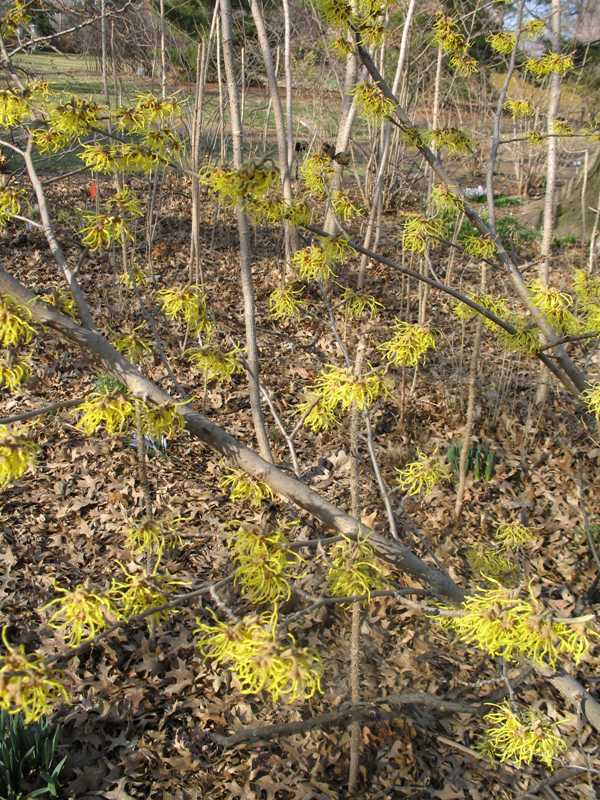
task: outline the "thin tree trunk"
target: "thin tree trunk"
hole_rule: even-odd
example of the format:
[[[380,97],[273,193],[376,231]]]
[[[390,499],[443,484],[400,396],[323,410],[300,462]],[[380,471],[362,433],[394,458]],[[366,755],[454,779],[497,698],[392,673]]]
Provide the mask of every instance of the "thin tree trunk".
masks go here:
[[[277,85],[277,80],[266,28],[262,7],[258,0],[250,0],[251,10],[255,24],[259,43],[267,77],[269,91],[273,109],[278,147],[278,161],[282,184],[284,202],[289,206],[292,202],[292,193],[288,149],[289,143],[283,111]],[[285,227],[286,243],[286,260],[288,264],[292,254],[297,248],[297,238],[295,228],[287,223]]]
[[[284,19],[284,70],[286,101],[286,121],[287,143],[287,159],[288,173],[291,179],[291,173],[294,154],[293,129],[292,81],[291,50],[291,29],[289,0],[282,0]]]
[[[558,73],[553,72],[550,77],[549,98],[547,114],[547,148],[546,181],[543,221],[543,230],[541,248],[542,262],[539,269],[540,280],[544,286],[548,285],[550,270],[550,259],[555,223],[556,201],[556,183],[558,144],[558,139],[554,134],[554,129],[560,102],[561,78]],[[553,53],[560,53],[561,45],[561,0],[552,0],[551,13],[551,23],[552,33],[551,40]],[[545,402],[548,396],[549,386],[547,374],[541,371],[536,394],[536,402],[541,404]]]
[[[246,338],[247,359],[250,370],[248,381],[251,409],[260,454],[267,461],[272,461],[271,449],[261,405],[259,356],[256,336],[255,303],[251,263],[250,230],[248,220],[242,205],[238,204],[236,211],[239,236],[241,281],[244,304],[244,315]],[[222,47],[228,91],[232,138],[234,168],[238,170],[242,168],[242,154],[243,140],[238,92],[234,66],[231,23],[232,12],[230,0],[220,0],[222,41]]]
[[[160,0],[159,6],[160,16],[160,50],[161,72],[161,98],[164,100],[167,94],[166,89],[167,76],[166,71],[166,42],[165,19],[165,13],[164,0]]]

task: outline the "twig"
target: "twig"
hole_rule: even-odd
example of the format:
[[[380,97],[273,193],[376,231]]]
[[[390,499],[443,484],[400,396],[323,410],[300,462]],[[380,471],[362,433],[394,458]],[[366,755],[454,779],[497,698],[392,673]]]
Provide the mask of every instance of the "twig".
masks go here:
[[[85,401],[85,396],[71,399],[60,400],[40,408],[14,415],[0,418],[0,425],[5,425],[30,419],[62,409],[71,408],[79,405]]]
[[[316,715],[300,721],[259,727],[251,726],[243,728],[228,736],[216,733],[210,733],[210,737],[225,749],[244,743],[253,743],[307,732],[316,729],[331,727],[347,726],[351,721],[377,721],[383,719],[390,719],[399,716],[401,707],[407,705],[425,705],[445,712],[479,714],[483,713],[486,706],[446,700],[429,693],[417,692],[409,692],[378,698],[372,701],[353,704],[344,704],[334,711]],[[391,713],[382,711],[381,706],[389,706],[395,710]]]

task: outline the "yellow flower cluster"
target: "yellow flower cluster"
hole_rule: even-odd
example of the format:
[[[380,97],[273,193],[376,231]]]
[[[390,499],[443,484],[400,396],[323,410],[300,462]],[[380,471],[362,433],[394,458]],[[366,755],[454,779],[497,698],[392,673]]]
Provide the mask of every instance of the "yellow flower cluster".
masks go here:
[[[0,659],[0,709],[10,714],[22,713],[26,724],[30,724],[51,713],[58,704],[69,699],[69,695],[63,683],[64,677],[58,670],[53,670],[45,665],[42,658],[33,654],[26,654],[23,644],[15,647],[8,642],[6,628],[2,632],[2,639],[6,652]]]
[[[70,138],[68,135],[52,128],[45,129],[38,128],[32,132],[32,139],[35,146],[41,154],[54,154],[59,152],[69,144]]]
[[[219,484],[220,489],[229,494],[230,501],[235,502],[246,503],[252,507],[257,508],[264,502],[272,501],[274,498],[274,493],[268,484],[263,481],[253,478],[245,473],[242,469],[230,468],[224,476],[220,479]]]
[[[506,522],[498,525],[496,532],[496,539],[504,548],[517,548],[529,543],[534,539],[534,532],[529,528],[521,523],[513,522]]]
[[[235,582],[240,588],[242,595],[253,604],[276,603],[289,599],[291,592],[291,582],[300,577],[304,561],[299,555],[290,549],[287,535],[290,525],[280,524],[270,533],[259,531],[244,523],[233,523],[227,540],[235,565]]]
[[[389,364],[398,367],[405,367],[416,366],[427,352],[436,346],[435,336],[429,327],[411,323],[397,319],[393,326],[393,337],[379,345],[378,349]]]
[[[103,427],[108,435],[115,435],[123,432],[130,423],[134,416],[134,406],[132,402],[123,392],[120,388],[113,388],[107,387],[90,395],[76,410],[80,415],[78,426],[86,436],[91,436]]]
[[[468,549],[466,554],[467,562],[472,570],[487,579],[492,579],[506,586],[514,586],[518,580],[518,569],[514,557],[508,555],[503,552],[493,548],[488,548],[482,545],[478,545]]]
[[[153,351],[151,344],[142,334],[146,327],[142,324],[135,327],[129,332],[116,337],[114,341],[115,348],[135,364],[139,364],[145,356],[150,355]]]
[[[257,218],[261,216],[260,211],[269,194],[279,191],[280,183],[280,176],[277,170],[253,165],[238,171],[219,168],[206,169],[200,175],[200,182],[218,196],[220,201],[227,207],[234,207],[240,203],[244,204],[245,208]]]
[[[492,49],[493,50],[501,55],[507,56],[511,54],[515,47],[516,41],[516,34],[506,31],[489,34],[486,40]]]
[[[314,153],[305,158],[299,170],[299,174],[309,194],[318,199],[323,199],[326,195],[328,182],[334,173],[334,168],[332,160],[328,156],[318,153]]]
[[[10,128],[23,122],[30,112],[30,107],[27,99],[18,89],[0,89],[0,127],[6,128]]]
[[[140,422],[143,433],[156,440],[161,440],[163,437],[167,438],[175,436],[184,429],[185,425],[184,417],[178,411],[175,405],[152,405],[139,401],[135,401],[141,404]]]
[[[365,82],[356,85],[352,92],[360,112],[367,119],[373,122],[380,122],[387,117],[393,117],[395,113],[395,104],[390,98],[386,97],[379,87],[372,83]]]
[[[141,524],[128,528],[125,533],[125,543],[135,556],[150,556],[155,555],[159,562],[162,558],[164,552],[175,549],[183,544],[183,540],[177,532],[178,523],[181,518],[170,518],[160,520],[146,519]]]
[[[473,141],[467,133],[456,127],[444,128],[431,130],[424,135],[425,139],[437,148],[438,150],[444,147],[452,154],[465,153],[471,153],[474,149]]]
[[[504,105],[505,110],[511,114],[514,120],[532,116],[534,112],[534,108],[529,101],[525,100],[508,99]]]
[[[287,703],[306,700],[321,692],[322,663],[318,655],[305,648],[297,648],[291,635],[287,644],[280,644],[275,639],[276,613],[257,617],[247,617],[235,624],[215,620],[214,624],[199,623],[195,633],[199,634],[197,646],[203,656],[228,667],[238,682],[242,694],[257,694],[262,691],[269,692],[273,702],[282,701]]]
[[[528,58],[525,64],[525,70],[539,78],[545,77],[551,74],[556,74],[562,76],[574,67],[574,64],[572,55],[548,52],[539,58]]]
[[[596,419],[600,421],[600,383],[591,385],[582,393],[582,397],[586,404],[590,412],[596,416]]]
[[[34,469],[38,447],[35,442],[19,432],[12,433],[7,426],[0,426],[0,489],[23,476],[30,469]]]
[[[342,191],[334,191],[331,196],[331,203],[335,214],[341,221],[348,222],[362,214],[361,208],[353,204],[349,198]]]
[[[449,57],[449,62],[453,69],[461,76],[468,77],[477,71],[477,61],[468,54],[468,43],[466,37],[459,32],[455,21],[449,16],[439,13],[434,26],[434,41]]]
[[[341,297],[343,304],[344,314],[347,319],[360,319],[367,315],[371,318],[375,317],[379,311],[383,306],[375,297],[369,294],[355,291],[347,286],[342,293]]]
[[[345,239],[338,237],[322,237],[319,244],[313,244],[299,250],[292,256],[292,265],[297,270],[299,277],[306,281],[316,280],[327,281],[335,277],[334,268],[336,264],[345,263],[348,258],[350,250]]]
[[[49,292],[41,297],[42,300],[52,306],[63,314],[74,319],[77,317],[77,309],[75,301],[72,295],[59,287],[53,287]]]
[[[12,188],[0,189],[0,228],[4,227],[12,217],[21,213],[21,201],[24,195],[23,190]]]
[[[581,323],[572,313],[569,309],[573,302],[572,298],[566,293],[554,288],[545,286],[538,280],[533,280],[528,286],[532,302],[547,318],[556,331],[565,335],[581,332]]]
[[[15,0],[12,4],[5,8],[0,19],[0,31],[3,37],[7,39],[12,39],[20,28],[29,25],[31,21],[31,17],[26,8],[31,4],[19,0]]]
[[[573,128],[565,119],[558,118],[554,121],[552,129],[552,133],[557,136],[571,136],[573,133]]]
[[[349,369],[330,365],[324,368],[318,376],[309,393],[308,399],[299,405],[299,413],[305,416],[304,424],[314,432],[326,430],[338,421],[338,415],[348,411],[353,407],[362,412],[369,407],[379,398],[389,395],[391,383],[380,371],[374,370],[359,378],[354,377]]]
[[[28,359],[24,357],[19,358],[10,351],[4,351],[0,356],[0,387],[4,387],[9,393],[14,393],[30,373],[30,367]]]
[[[48,620],[48,626],[61,631],[66,645],[74,648],[83,642],[91,640],[106,627],[108,621],[116,619],[118,615],[111,602],[110,598],[93,592],[85,585],[79,585],[72,591],[55,585],[56,590],[61,596],[55,598],[42,607],[41,611],[56,607]]]
[[[486,236],[469,235],[462,240],[462,244],[466,253],[476,258],[491,260],[495,257],[497,250],[496,244],[490,237]]]
[[[537,710],[528,708],[519,716],[513,709],[509,701],[504,701],[483,717],[488,726],[481,749],[484,754],[498,760],[503,763],[510,762],[520,767],[524,764],[531,764],[536,757],[549,768],[557,757],[567,749],[566,742],[560,737],[551,721]]]
[[[413,496],[421,494],[429,495],[434,487],[450,478],[450,468],[435,453],[429,456],[417,447],[417,459],[401,469],[396,469],[397,477],[397,483],[408,496]]]
[[[192,333],[212,332],[212,326],[207,317],[207,300],[203,289],[197,285],[184,285],[159,290],[156,294],[157,299],[160,304],[164,314],[171,320],[182,320]]]
[[[35,333],[35,329],[28,321],[31,317],[30,311],[25,307],[16,303],[9,296],[0,294],[0,346],[4,348],[14,347],[21,344],[30,342]]]
[[[417,253],[425,253],[428,244],[434,243],[443,236],[444,227],[442,220],[437,218],[429,218],[417,213],[408,213],[404,215],[404,221],[402,235],[402,247],[406,250]]]
[[[501,656],[510,662],[525,657],[540,665],[548,664],[554,668],[560,658],[569,658],[578,664],[590,648],[590,638],[582,624],[555,621],[550,611],[530,592],[530,598],[520,598],[518,590],[511,590],[490,578],[493,585],[475,595],[468,596],[463,604],[464,612],[461,616],[435,617],[443,627],[454,632],[465,643],[475,645],[492,656]]]
[[[115,604],[122,618],[127,619],[141,614],[149,609],[162,606],[168,602],[170,593],[178,587],[187,585],[185,581],[176,580],[168,573],[158,573],[158,562],[150,576],[144,572],[131,572],[121,563],[117,562],[122,572],[122,577],[112,581],[108,596]],[[159,622],[169,617],[170,609],[164,609],[151,615],[148,619]]]
[[[507,331],[488,318],[481,316],[484,327],[494,334],[506,349],[525,355],[534,355],[540,348],[540,341],[537,327],[528,325],[514,312],[510,309],[506,300],[489,295],[469,293],[470,298],[480,305],[493,313],[499,318],[512,325],[517,330],[514,334]],[[454,313],[459,319],[467,321],[476,316],[478,313],[464,303],[458,302],[454,308]]]
[[[462,199],[446,187],[440,184],[434,184],[432,188],[431,201],[434,208],[440,213],[453,214],[464,210],[464,203]]]
[[[119,172],[130,173],[146,173],[154,168],[163,164],[164,160],[161,155],[138,143],[130,143],[110,145],[99,143],[90,143],[83,146],[78,156],[91,171],[102,174],[114,174]]]
[[[101,109],[95,102],[73,96],[69,101],[54,108],[50,113],[49,117],[51,130],[68,138],[78,137],[88,133],[91,127],[97,125]]]
[[[591,276],[585,271],[580,269],[575,271],[573,282],[573,287],[580,307],[584,313],[584,317],[583,326],[586,331],[593,332],[600,334],[600,278]]]
[[[134,107],[119,107],[116,112],[118,130],[136,133],[146,133],[149,125],[163,123],[181,114],[181,106],[175,98],[160,99],[150,94],[141,94],[136,99]]]
[[[360,539],[355,541],[345,540],[335,544],[331,549],[330,554],[331,562],[327,575],[328,586],[332,596],[343,597],[365,597],[369,599],[372,591],[383,588],[386,584],[385,576],[386,570],[382,561],[378,558],[368,540]]]
[[[200,372],[205,376],[207,381],[214,381],[222,383],[229,383],[235,374],[242,373],[244,369],[240,359],[241,348],[236,346],[226,352],[214,347],[195,348],[187,351],[186,356],[195,372]]]
[[[123,236],[133,241],[133,237],[123,216],[116,215],[98,214],[94,212],[84,211],[83,216],[85,223],[80,232],[82,236],[82,243],[92,251],[108,247],[117,242],[121,242]]]
[[[302,287],[296,287],[292,284],[287,284],[274,289],[269,296],[268,305],[269,315],[274,321],[279,322],[286,323],[300,316],[304,301],[300,299],[302,295]]]

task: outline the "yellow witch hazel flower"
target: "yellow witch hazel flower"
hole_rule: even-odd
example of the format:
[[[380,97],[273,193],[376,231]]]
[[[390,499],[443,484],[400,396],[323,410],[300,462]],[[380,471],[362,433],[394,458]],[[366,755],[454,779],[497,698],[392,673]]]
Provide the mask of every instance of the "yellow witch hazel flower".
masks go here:
[[[244,369],[240,359],[241,349],[238,345],[227,351],[223,351],[215,347],[192,348],[186,352],[186,357],[192,366],[193,371],[202,373],[208,381],[215,381],[221,383],[229,383],[236,374],[242,373]]]
[[[600,383],[596,383],[588,387],[582,394],[582,396],[590,412],[594,414],[600,422]]]
[[[69,701],[69,694],[63,683],[64,678],[63,673],[45,665],[42,657],[26,653],[23,645],[13,646],[8,642],[6,627],[2,633],[2,640],[6,653],[0,657],[0,709],[10,714],[22,713],[26,725],[35,722],[43,716],[49,715],[59,703]]]
[[[183,539],[176,531],[181,518],[167,518],[160,520],[147,518],[139,524],[128,528],[125,533],[125,545],[137,556],[156,556],[159,561],[165,552],[174,549],[183,545]]]
[[[420,214],[416,213],[409,213],[404,215],[404,220],[402,236],[402,247],[406,250],[417,253],[424,253],[428,244],[434,243],[443,236],[443,220],[436,218],[427,218]]]
[[[538,280],[534,280],[528,286],[533,304],[542,311],[556,330],[563,334],[575,334],[581,330],[581,324],[569,309],[573,302],[572,298],[567,294],[555,288],[545,286]]]
[[[470,136],[459,128],[454,127],[452,128],[435,129],[430,131],[425,135],[425,139],[429,141],[438,149],[446,147],[450,153],[455,154],[472,152],[474,148],[473,142]]]
[[[335,277],[334,265],[344,263],[348,260],[350,249],[346,240],[341,237],[321,237],[318,244],[313,244],[297,251],[292,258],[292,265],[298,272],[299,277],[306,281],[316,280],[327,281]]]
[[[392,338],[384,342],[377,348],[389,364],[398,367],[404,367],[417,366],[428,351],[436,346],[435,336],[429,327],[411,323],[397,319],[393,325],[393,333]]]
[[[195,632],[198,636],[197,646],[203,656],[228,667],[238,682],[242,694],[257,694],[262,691],[269,692],[273,702],[284,702],[305,701],[322,692],[321,681],[323,670],[319,656],[306,648],[298,648],[290,635],[286,643],[278,643],[275,638],[277,616],[274,612],[257,617],[247,617],[236,623],[223,622],[216,619],[214,624],[199,623]]]
[[[28,102],[24,95],[19,90],[9,89],[2,89],[0,92],[0,127],[7,128],[11,128],[23,122],[30,112],[30,107]]]
[[[32,132],[32,139],[35,146],[41,154],[55,154],[66,148],[70,141],[70,137],[64,133],[58,131],[52,128],[45,129],[39,128]]]
[[[532,116],[534,112],[534,108],[530,102],[526,100],[508,99],[504,105],[505,110],[511,114],[514,120],[516,120]]]
[[[332,596],[343,597],[361,597],[366,596],[368,600],[372,591],[383,588],[386,584],[386,567],[378,557],[366,538],[353,541],[348,539],[333,545],[330,552],[331,564],[327,574],[327,582]]]
[[[408,496],[415,496],[420,494],[429,495],[435,486],[450,479],[451,474],[450,469],[435,452],[429,456],[417,447],[417,459],[401,469],[396,469],[397,477],[396,481],[400,488],[405,491]]]
[[[146,356],[150,355],[153,351],[151,343],[142,335],[145,330],[145,325],[141,324],[133,328],[130,332],[116,337],[113,341],[115,348],[135,364],[139,364]]]
[[[386,117],[392,117],[395,113],[395,105],[393,101],[384,95],[382,91],[379,87],[372,83],[365,82],[356,85],[352,92],[360,112],[364,117],[373,122],[380,122]]]
[[[4,227],[11,218],[21,213],[21,202],[25,195],[24,190],[13,188],[0,189],[0,228]]]
[[[117,562],[122,572],[122,578],[113,580],[108,593],[109,598],[116,606],[120,615],[126,619],[139,615],[150,609],[159,607],[168,603],[170,594],[179,587],[187,585],[187,582],[178,580],[168,573],[158,573],[158,562],[150,576],[143,571],[131,572],[121,563]],[[171,612],[170,609],[164,609],[149,616],[149,620],[159,622],[167,618]]]
[[[486,317],[481,316],[484,327],[495,335],[506,349],[525,355],[534,355],[540,348],[540,341],[537,327],[529,325],[510,309],[506,300],[490,295],[469,293],[470,298],[515,328],[515,333],[510,333]],[[454,313],[460,320],[467,321],[477,316],[477,312],[464,303],[460,302],[454,306]]]
[[[126,213],[134,217],[138,217],[143,215],[143,211],[141,207],[140,202],[129,188],[125,187],[114,194],[108,200],[109,205],[114,205],[122,212]]]
[[[441,213],[449,213],[454,214],[464,209],[464,203],[462,199],[448,188],[440,184],[434,184],[432,188],[431,201],[434,208]]]
[[[50,112],[50,128],[59,133],[71,138],[81,136],[89,132],[90,127],[97,125],[100,112],[100,107],[94,102],[73,96],[69,101],[58,106]]]
[[[556,620],[530,589],[530,598],[521,598],[519,590],[502,586],[499,582],[487,576],[492,586],[466,598],[463,604],[464,613],[458,616],[435,618],[446,630],[451,630],[465,643],[475,645],[492,656],[500,656],[510,661],[527,658],[537,665],[548,665],[555,668],[559,659],[568,658],[578,665],[591,647],[590,636],[596,633],[586,630],[585,623]]]
[[[142,268],[138,266],[130,267],[120,273],[118,279],[120,284],[129,290],[140,287],[146,287],[148,284],[148,279],[146,274]]]
[[[35,468],[36,454],[39,448],[36,443],[20,432],[13,432],[6,426],[0,426],[0,488],[4,488],[10,483],[19,479],[30,469]]]
[[[30,365],[27,357],[17,357],[10,351],[4,351],[0,356],[0,387],[4,387],[9,392],[14,394],[30,373]]]
[[[274,289],[269,296],[268,303],[268,309],[270,318],[277,322],[286,323],[300,316],[302,308],[306,303],[301,299],[302,293],[302,287],[296,287],[292,284],[287,284]]]
[[[185,285],[158,290],[156,295],[164,313],[170,320],[182,320],[194,334],[207,330],[208,322],[206,317],[207,303],[206,296],[203,289],[197,285]]]
[[[140,421],[142,432],[153,439],[160,440],[164,437],[169,438],[175,436],[185,428],[185,422],[183,416],[179,413],[175,405],[152,405],[144,402],[141,407]]]
[[[529,543],[534,539],[534,532],[529,528],[521,523],[513,522],[506,522],[498,525],[495,538],[504,548],[517,548]]]
[[[70,590],[55,586],[56,590],[61,596],[55,598],[42,607],[42,611],[55,607],[54,613],[48,618],[48,626],[61,631],[67,646],[74,647],[93,638],[106,627],[109,621],[116,619],[117,615],[109,598],[100,594],[90,591],[86,585],[79,585],[74,590]]]
[[[573,282],[573,288],[577,298],[579,306],[583,310],[585,317],[583,326],[586,331],[600,333],[600,278],[590,276],[585,270],[579,269],[575,271]]]
[[[299,174],[309,194],[318,199],[323,199],[326,195],[326,190],[328,182],[335,172],[332,159],[324,154],[314,153],[305,158],[299,169]]]
[[[571,125],[565,120],[558,117],[553,123],[552,132],[554,135],[561,136],[569,136],[573,134],[573,129]]]
[[[276,603],[289,599],[291,595],[291,582],[301,577],[304,561],[300,556],[289,548],[288,532],[292,524],[281,523],[270,533],[257,530],[247,524],[235,522],[231,524],[227,540],[235,565],[235,584],[239,586],[242,595],[253,604]]]
[[[486,39],[492,49],[499,54],[507,56],[511,54],[516,44],[516,34],[506,31],[494,33],[489,35]]]
[[[494,705],[494,709],[485,715],[484,719],[488,726],[484,740],[479,748],[484,754],[503,763],[510,762],[519,768],[524,764],[531,764],[534,759],[538,759],[550,769],[555,759],[567,749],[567,744],[560,736],[551,720],[537,710],[530,708],[525,709],[521,714],[516,713],[508,700],[500,704]]]
[[[35,328],[27,321],[32,318],[29,309],[16,303],[9,296],[0,294],[0,345],[4,348],[14,347],[23,343],[29,343],[35,333]]]
[[[361,215],[362,211],[361,208],[353,204],[347,196],[342,191],[334,191],[331,196],[331,202],[334,212],[338,218],[345,222],[348,222]]]
[[[125,389],[121,386],[113,386],[109,384],[90,395],[76,410],[80,415],[78,426],[86,436],[91,436],[103,427],[108,435],[115,435],[123,432],[130,424],[134,416],[134,406],[132,402],[124,393]]]
[[[234,502],[246,503],[252,507],[257,508],[264,502],[272,501],[274,498],[274,493],[268,484],[263,481],[253,478],[245,473],[242,469],[230,468],[227,472],[219,481],[219,488],[224,492],[228,493],[231,501]]]
[[[85,223],[80,232],[82,236],[82,243],[92,251],[109,247],[116,242],[120,242],[123,236],[133,241],[133,237],[127,225],[126,221],[123,217],[84,211],[82,215],[84,219]]]
[[[377,315],[379,311],[383,306],[375,297],[369,294],[355,291],[348,287],[342,292],[341,298],[343,303],[345,317],[349,319],[359,319],[367,316],[371,319]]]
[[[380,371],[372,371],[359,378],[354,377],[351,371],[343,367],[329,365],[322,370],[309,392],[307,400],[300,404],[298,408],[299,413],[305,416],[304,424],[314,432],[330,429],[338,420],[338,414],[348,411],[354,406],[360,412],[371,406],[379,397],[386,396],[390,390],[391,383]]]
[[[77,316],[77,307],[73,296],[59,287],[53,287],[51,291],[41,297],[42,300],[50,305],[54,306],[57,310],[75,320]]]
[[[490,578],[505,586],[513,586],[517,584],[519,576],[518,568],[513,557],[508,556],[502,551],[480,545],[468,549],[466,553],[466,558],[469,565],[472,570],[486,579]]]
[[[497,248],[495,243],[491,238],[486,236],[471,235],[462,240],[462,244],[466,253],[474,257],[488,260],[492,260],[496,254]]]
[[[573,55],[550,52],[546,52],[541,58],[528,58],[525,64],[525,70],[540,78],[546,77],[551,74],[556,74],[562,76],[574,67]]]

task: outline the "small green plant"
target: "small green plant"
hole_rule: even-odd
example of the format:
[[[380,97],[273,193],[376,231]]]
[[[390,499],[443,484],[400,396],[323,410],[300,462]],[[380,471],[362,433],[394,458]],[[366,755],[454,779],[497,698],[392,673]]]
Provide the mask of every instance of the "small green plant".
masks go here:
[[[483,479],[489,481],[493,477],[495,468],[495,454],[484,445],[478,442],[473,442],[467,452],[467,457],[465,467],[466,474],[472,474],[473,479],[477,481]],[[460,457],[462,446],[461,440],[451,442],[448,448],[447,457],[449,463],[455,475],[459,475]]]
[[[60,797],[60,775],[68,757],[59,758],[58,750],[60,735],[60,728],[53,725],[44,717],[33,723],[27,725],[21,713],[11,714],[1,710],[0,715],[0,797],[4,800],[27,800],[38,797]]]

